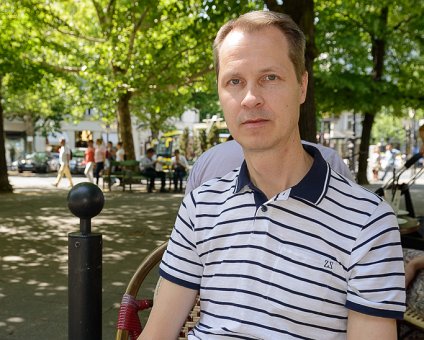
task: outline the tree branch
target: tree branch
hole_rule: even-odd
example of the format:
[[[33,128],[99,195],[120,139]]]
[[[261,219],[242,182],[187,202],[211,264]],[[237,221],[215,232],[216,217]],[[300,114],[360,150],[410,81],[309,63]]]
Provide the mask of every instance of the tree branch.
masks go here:
[[[129,67],[133,55],[135,38],[136,38],[136,35],[140,28],[149,10],[149,7],[146,7],[146,8],[139,18],[139,20],[134,23],[133,29],[130,37],[128,50],[127,55],[127,66]]]

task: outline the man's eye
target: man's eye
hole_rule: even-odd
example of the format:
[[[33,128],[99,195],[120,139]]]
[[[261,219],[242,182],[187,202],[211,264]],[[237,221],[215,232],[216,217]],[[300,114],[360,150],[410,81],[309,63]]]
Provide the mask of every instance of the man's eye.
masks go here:
[[[265,79],[268,80],[273,81],[277,79],[277,76],[272,74],[270,75],[265,76]]]
[[[228,82],[232,85],[236,85],[240,84],[240,80],[238,79],[232,79]]]

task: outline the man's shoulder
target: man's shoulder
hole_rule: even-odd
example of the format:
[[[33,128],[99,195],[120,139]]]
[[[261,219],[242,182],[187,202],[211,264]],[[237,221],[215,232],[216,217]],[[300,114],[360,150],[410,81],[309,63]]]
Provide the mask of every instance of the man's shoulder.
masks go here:
[[[203,183],[192,191],[197,194],[196,195],[200,194],[201,195],[218,194],[223,192],[227,192],[233,188],[237,180],[239,172],[239,168],[234,169],[222,176],[210,179]]]
[[[347,177],[341,174],[330,167],[332,171],[329,184],[330,188],[332,188],[337,191],[342,192],[353,199],[358,200],[366,200],[371,201],[377,204],[382,201],[382,198],[374,192],[364,187]]]

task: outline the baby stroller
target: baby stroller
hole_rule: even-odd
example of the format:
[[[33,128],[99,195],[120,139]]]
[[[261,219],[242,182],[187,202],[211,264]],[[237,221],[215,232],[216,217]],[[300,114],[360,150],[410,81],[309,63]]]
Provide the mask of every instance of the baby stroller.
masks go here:
[[[397,173],[394,169],[392,178],[385,183],[382,187],[378,188],[375,192],[380,196],[384,197],[387,201],[392,202],[399,196],[399,190],[400,192],[400,196],[404,196],[405,202],[405,207],[408,212],[408,216],[415,217],[415,214],[411,197],[409,190],[410,186],[413,185],[417,178],[421,176],[424,171],[424,167],[421,167],[418,171],[413,174],[411,178],[404,183],[399,183],[400,178],[404,173],[408,169],[422,158],[422,154],[418,153],[413,155],[410,159],[406,161],[402,168],[397,171]],[[389,197],[386,197],[388,195],[389,193]]]

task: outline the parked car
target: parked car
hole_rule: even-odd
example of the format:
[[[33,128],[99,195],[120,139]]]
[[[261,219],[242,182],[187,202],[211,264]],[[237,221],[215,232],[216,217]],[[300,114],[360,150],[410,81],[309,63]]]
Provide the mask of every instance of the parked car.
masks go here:
[[[50,154],[50,157],[48,161],[49,171],[53,172],[57,172],[59,170],[60,166],[59,157],[59,153],[55,152]]]
[[[30,171],[38,173],[47,173],[50,169],[48,162],[50,159],[50,155],[45,152],[36,152],[27,155],[23,158],[17,161],[17,169],[20,174],[24,171]]]
[[[86,163],[85,162],[85,149],[87,148],[78,148],[72,150],[72,158],[70,161],[70,170],[72,174],[83,174],[84,172]]]

